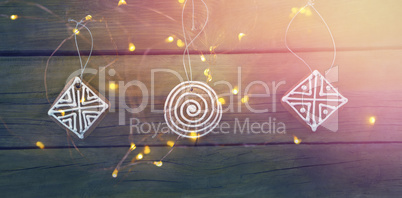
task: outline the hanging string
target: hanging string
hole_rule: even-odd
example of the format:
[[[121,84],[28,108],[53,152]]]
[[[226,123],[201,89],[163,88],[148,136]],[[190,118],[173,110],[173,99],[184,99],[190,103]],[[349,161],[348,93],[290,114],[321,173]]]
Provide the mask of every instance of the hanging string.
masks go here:
[[[195,29],[195,9],[194,0],[192,0],[192,31],[196,30]]]
[[[286,30],[285,37],[285,44],[288,50],[295,56],[305,64],[309,69],[312,74],[313,71],[309,64],[303,59],[290,49],[287,42],[287,35],[290,27],[292,23],[298,14],[307,7],[311,7],[318,15],[325,25],[331,37],[331,38],[333,45],[334,53],[332,62],[329,69],[326,73],[326,74],[330,72],[330,71],[334,65],[336,57],[336,47],[334,38],[330,29],[328,25],[324,19],[319,12],[315,9],[314,4],[314,0],[309,0],[305,6],[300,9],[299,10],[293,17],[289,23]]]
[[[184,24],[184,13],[186,4],[188,0],[186,0],[183,5],[182,16],[182,28],[185,45],[185,49],[183,53],[183,64],[186,75],[188,81],[192,81],[192,76],[191,59],[189,49],[189,47],[194,41],[204,30],[208,22],[209,18],[209,12],[208,7],[204,1],[205,0],[201,0],[201,1],[204,5],[206,9],[207,14],[206,16],[206,20],[203,26],[196,36],[188,43]],[[189,75],[187,71],[186,61],[185,59],[186,55],[187,55],[189,71]],[[194,25],[194,8],[193,9],[193,27]],[[194,2],[193,1],[193,5],[194,7]]]
[[[75,30],[79,31],[78,30],[78,26],[81,26],[87,30],[90,36],[91,40],[91,47],[90,52],[86,61],[85,65],[83,66],[82,60],[80,52],[79,47],[77,40],[77,34],[75,31],[74,34],[75,43],[79,58],[81,68],[81,72],[80,77],[82,79],[83,74],[86,67],[88,63],[92,53],[93,49],[93,37],[91,32],[90,29],[83,24],[84,20],[84,19],[79,22],[73,19],[69,19],[69,22],[75,22],[76,24]]]

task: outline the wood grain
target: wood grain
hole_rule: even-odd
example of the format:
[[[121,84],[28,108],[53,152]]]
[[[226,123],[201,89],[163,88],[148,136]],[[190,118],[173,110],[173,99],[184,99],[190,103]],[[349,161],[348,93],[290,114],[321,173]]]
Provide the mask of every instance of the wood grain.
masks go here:
[[[175,0],[141,1],[131,1],[125,6],[117,6],[117,1],[102,0],[96,1],[62,1],[44,0],[34,4],[20,3],[16,1],[2,2],[0,9],[0,14],[6,16],[17,14],[21,17],[13,22],[7,17],[0,18],[0,34],[2,38],[0,48],[1,54],[36,54],[49,55],[57,47],[60,42],[72,33],[73,23],[68,23],[68,19],[74,19],[79,20],[89,14],[93,16],[94,21],[87,24],[92,31],[94,36],[96,53],[102,54],[106,53],[113,54],[116,48],[121,54],[128,53],[128,43],[133,42],[136,46],[135,54],[182,53],[183,49],[176,46],[176,40],[172,43],[166,43],[165,39],[172,34],[177,39],[182,39],[181,16],[182,6]],[[291,18],[292,8],[299,8],[305,5],[304,1],[293,0],[283,1],[246,1],[240,0],[220,1],[206,0],[210,12],[209,21],[205,31],[194,43],[192,50],[207,51],[210,46],[217,46],[216,52],[235,53],[285,51],[284,38],[286,28]],[[402,29],[398,26],[400,1],[396,0],[378,1],[372,0],[362,1],[332,0],[323,2],[316,2],[315,6],[329,25],[333,34],[339,50],[362,49],[360,50],[393,48],[400,48]],[[332,45],[330,37],[323,23],[315,13],[309,16],[302,14],[296,18],[290,30],[288,40],[291,48],[300,51],[323,50],[332,50]],[[206,18],[206,11],[200,2],[196,1],[195,12],[195,24],[198,30],[191,33],[191,8],[185,11],[185,26],[192,37],[199,31]],[[63,46],[60,53],[75,54],[75,45],[70,41]],[[88,34],[83,30],[81,34],[81,49],[88,50],[90,46],[83,43],[88,40]],[[245,37],[239,42],[238,33],[246,33]],[[37,4],[47,8],[52,14],[40,9]]]
[[[284,44],[285,30],[292,16],[292,11],[304,6],[305,2],[296,0],[278,1],[206,0],[210,14],[207,27],[191,47],[194,80],[205,82],[204,70],[210,68],[213,80],[208,83],[227,103],[223,108],[234,107],[224,114],[221,123],[229,123],[228,133],[212,133],[195,141],[180,139],[176,149],[164,160],[161,168],[148,164],[142,164],[129,169],[120,170],[118,178],[112,178],[112,171],[126,152],[132,140],[138,145],[122,165],[126,165],[148,144],[152,152],[144,157],[144,163],[158,160],[170,150],[166,142],[175,140],[178,135],[158,133],[154,138],[155,129],[140,134],[134,130],[130,136],[130,118],[138,119],[141,123],[164,123],[163,113],[152,112],[152,103],[156,110],[162,110],[167,94],[181,81],[173,73],[157,72],[152,79],[152,71],[163,69],[174,72],[186,80],[182,62],[183,49],[176,45],[177,39],[183,39],[181,20],[182,5],[175,0],[127,1],[128,5],[117,7],[117,0],[79,1],[44,0],[28,2],[11,0],[0,2],[0,189],[2,197],[232,197],[396,197],[401,195],[401,159],[402,77],[401,58],[402,28],[398,27],[401,1],[395,0],[377,1],[373,0],[359,1],[337,0],[315,1],[315,6],[328,24],[334,36],[338,51],[336,66],[329,73],[338,78],[333,83],[349,101],[339,112],[338,119],[329,121],[339,127],[337,133],[320,126],[314,134],[283,107],[279,99],[311,71],[288,52]],[[59,94],[69,77],[80,68],[73,40],[68,40],[50,61],[46,79],[47,93],[44,84],[45,65],[49,56],[63,40],[71,35],[73,26],[67,19],[80,19],[89,14],[93,16],[93,21],[87,23],[94,36],[94,53],[83,79],[104,94],[112,104],[112,110],[86,140],[73,139],[80,152],[75,150],[70,136],[46,115],[50,105],[46,97],[52,102]],[[288,36],[289,45],[315,69],[323,73],[329,68],[333,55],[331,39],[319,17],[313,12],[311,16],[302,14],[295,19]],[[248,118],[249,123],[280,122],[286,126],[285,133],[253,133],[250,129],[240,133],[236,127],[236,119],[243,125]],[[194,13],[196,31],[187,33],[193,38],[206,19],[206,11],[197,0]],[[253,86],[247,94],[244,89],[254,80],[268,84],[270,95],[262,98],[252,97],[265,92],[262,86]],[[88,54],[89,46],[88,33],[81,31],[79,41],[83,54]],[[253,113],[240,102],[245,93],[250,96],[249,105],[255,109],[269,109],[264,113]],[[236,96],[230,95],[231,89],[217,82],[226,81],[231,86],[238,86],[240,93]],[[146,108],[138,113],[128,113],[124,107],[136,108],[145,100]],[[191,27],[191,9],[185,10],[185,26],[188,31]],[[136,86],[124,87],[130,82],[142,82],[148,92],[143,92]],[[109,88],[111,81],[119,85],[114,96]],[[303,140],[299,146],[293,143],[293,135]],[[127,46],[132,41],[137,49],[130,53]],[[45,149],[41,150],[35,145],[38,140],[44,143]],[[370,116],[376,116],[376,123],[372,126],[368,121]],[[13,21],[8,19],[11,14],[17,14],[20,19]],[[171,43],[164,42],[169,35],[176,40]],[[206,63],[200,60],[201,53],[206,57]],[[239,42],[238,33],[246,34]],[[216,47],[214,53],[208,52],[211,46]],[[119,118],[121,111],[126,113]]]
[[[370,144],[366,145],[286,145],[246,147],[204,147],[178,148],[166,159],[163,166],[159,168],[152,165],[137,165],[128,173],[128,169],[120,171],[118,179],[112,178],[111,174],[113,167],[115,161],[119,160],[119,153],[125,152],[125,148],[116,149],[110,148],[98,149],[80,149],[86,158],[81,157],[77,152],[64,149],[59,149],[15,151],[0,151],[1,155],[0,161],[2,165],[0,169],[2,177],[0,184],[3,196],[10,197],[16,196],[21,197],[53,196],[62,197],[123,197],[127,196],[146,197],[154,196],[193,197],[242,197],[250,195],[263,197],[267,196],[282,197],[355,197],[362,196],[369,197],[388,196],[392,197],[400,195],[400,169],[401,157],[399,144]],[[157,160],[168,148],[151,148],[151,156],[145,156],[144,160]]]
[[[335,133],[321,126],[316,133],[312,132],[283,107],[280,101],[282,95],[308,74],[309,70],[288,53],[272,54],[218,55],[216,65],[210,67],[214,80],[209,83],[216,91],[218,95],[223,96],[227,101],[223,109],[230,107],[231,90],[225,85],[213,85],[219,81],[227,81],[233,86],[239,86],[240,94],[233,97],[233,109],[223,114],[222,122],[229,123],[228,134],[215,129],[215,133],[201,138],[196,144],[252,144],[289,143],[293,141],[293,135],[300,137],[304,143],[324,143],[328,142],[359,143],[363,142],[402,141],[399,131],[401,126],[397,118],[401,116],[401,94],[397,91],[402,83],[399,74],[401,69],[398,65],[400,51],[385,51],[343,52],[339,53],[339,81],[334,83],[349,101],[339,112],[339,130]],[[157,72],[153,81],[152,71],[163,68],[178,72],[184,78],[181,63],[181,56],[168,55],[164,56],[123,56],[113,65],[103,70],[106,80],[106,96],[111,101],[113,110],[107,114],[105,118],[91,135],[83,141],[74,141],[79,146],[129,146],[130,119],[134,118],[140,121],[138,127],[145,123],[142,134],[133,126],[135,143],[140,144],[165,145],[167,140],[174,140],[176,135],[162,133],[161,128],[166,126],[161,112],[152,112],[151,96],[154,96],[154,109],[162,111],[165,99],[170,90],[180,82],[179,78],[169,72]],[[46,57],[19,57],[17,58],[0,58],[1,62],[6,63],[1,75],[4,85],[0,89],[2,110],[0,114],[5,125],[1,128],[2,132],[1,145],[8,148],[33,146],[36,141],[41,140],[48,146],[60,147],[68,145],[65,132],[49,119],[46,113],[50,106],[46,99],[43,76]],[[69,75],[77,69],[77,57],[54,57],[47,73],[48,94],[51,102],[57,97]],[[254,113],[240,102],[247,85],[256,80],[265,82],[269,88],[269,97],[253,97],[253,94],[263,94],[265,90],[259,85],[254,85],[246,95],[250,95],[249,106],[258,110],[268,109],[267,113]],[[193,56],[194,80],[206,81],[203,70],[209,66],[197,60],[197,56]],[[306,57],[313,63],[325,62],[330,59],[331,53],[325,52],[300,54]],[[268,128],[257,129],[255,133],[240,130],[248,121],[250,125],[256,123],[272,122],[271,134]],[[91,61],[90,69],[98,69],[114,57],[96,56]],[[99,86],[99,71],[96,75],[88,74],[84,75],[84,79],[97,89],[102,90]],[[121,84],[114,97],[110,99],[110,92],[108,85],[110,81]],[[286,133],[274,133],[274,119],[286,126]],[[146,88],[144,93],[136,85],[125,89],[123,86],[134,80],[142,82]],[[145,96],[146,107],[140,113],[129,113],[126,108],[138,108],[143,101]],[[374,126],[368,123],[369,116],[376,116],[377,121]],[[275,95],[272,82],[277,84],[282,81],[287,84],[278,85]],[[241,78],[239,81],[237,68],[241,68]],[[185,140],[181,143],[186,145],[195,143]],[[147,123],[154,123],[154,128],[150,130]],[[111,69],[117,73],[113,76],[108,75]],[[323,66],[316,67],[322,71],[327,67]],[[371,57],[374,61],[367,61],[367,57]],[[24,141],[19,141],[17,137],[23,137]],[[382,57],[389,57],[385,62]],[[125,112],[120,120],[121,112]],[[155,138],[156,130],[159,135]],[[28,70],[31,75],[27,75]]]

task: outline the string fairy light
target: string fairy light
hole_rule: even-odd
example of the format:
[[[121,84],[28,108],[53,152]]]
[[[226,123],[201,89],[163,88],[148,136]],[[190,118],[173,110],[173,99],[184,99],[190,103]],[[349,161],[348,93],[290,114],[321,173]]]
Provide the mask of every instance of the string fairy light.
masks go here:
[[[239,33],[238,36],[238,40],[241,41],[244,36],[245,36],[247,35],[243,33]]]
[[[292,23],[299,13],[304,12],[307,7],[311,7],[323,22],[331,37],[334,50],[333,59],[329,69],[325,74],[329,73],[334,65],[336,57],[336,45],[331,30],[326,22],[319,12],[315,9],[313,0],[309,0],[305,6],[298,10],[298,11],[290,21],[286,29],[285,36],[285,46],[290,52],[307,66],[311,73],[307,78],[303,80],[282,97],[282,102],[290,107],[305,123],[311,127],[312,131],[316,131],[317,127],[327,120],[330,116],[342,106],[346,104],[348,100],[338,92],[327,79],[316,70],[313,71],[310,65],[298,55],[289,48],[287,41],[287,36]],[[318,111],[316,108],[316,103],[320,103],[318,106]]]
[[[174,41],[174,37],[172,36],[170,36],[166,38],[165,41],[165,42],[170,43]]]
[[[294,140],[295,145],[296,144],[300,144],[301,143],[301,139],[297,138],[299,137],[293,136]]]
[[[118,5],[119,6],[123,5],[127,5],[127,2],[124,0],[119,0]]]
[[[12,20],[16,20],[20,17],[17,15],[11,15],[10,18]]]
[[[374,125],[376,121],[376,117],[375,116],[371,116],[369,119],[369,123],[372,125]]]
[[[235,95],[237,95],[239,91],[236,85],[232,90],[232,93]]]
[[[129,45],[129,51],[133,52],[133,50],[134,52],[136,48],[134,44],[130,42]]]
[[[226,104],[226,100],[224,98],[220,97],[219,99],[218,97],[218,102],[223,105]]]
[[[144,148],[144,152],[143,150],[144,154],[148,154],[152,151],[151,150],[149,146],[145,146]]]
[[[36,146],[40,148],[40,149],[44,149],[45,147],[45,146],[41,141],[37,141],[36,144]]]

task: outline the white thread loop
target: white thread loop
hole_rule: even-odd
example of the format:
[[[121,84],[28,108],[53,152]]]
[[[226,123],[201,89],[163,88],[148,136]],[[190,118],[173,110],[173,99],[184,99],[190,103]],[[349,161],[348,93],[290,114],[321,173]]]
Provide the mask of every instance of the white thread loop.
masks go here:
[[[78,44],[77,39],[77,34],[76,32],[72,33],[74,34],[75,43],[79,58],[81,68],[81,72],[80,77],[82,79],[83,74],[86,67],[92,54],[93,48],[93,37],[91,32],[90,29],[83,24],[84,20],[82,20],[79,22],[73,19],[70,19],[67,21],[71,22],[75,22],[76,24],[75,29],[78,30],[78,27],[81,26],[87,30],[90,36],[91,40],[91,47],[90,52],[86,61],[85,65],[83,66],[82,60]]]
[[[187,40],[186,31],[184,25],[184,13],[187,0],[186,0],[183,5],[182,14],[182,28],[185,46],[185,49],[183,53],[183,64],[185,73],[188,81],[192,81],[192,76],[191,59],[190,55],[189,46],[193,44],[194,40],[199,37],[199,36],[204,30],[208,22],[209,18],[209,12],[208,7],[204,1],[205,0],[201,0],[201,1],[204,5],[206,9],[207,14],[206,16],[206,20],[203,26],[199,32],[196,35],[188,44]],[[195,29],[194,20],[194,0],[193,3],[193,10],[192,17],[193,17],[192,27],[193,31]],[[187,55],[189,71],[189,75],[187,71],[186,61],[185,59],[186,55]]]
[[[292,23],[298,14],[307,7],[311,7],[318,15],[325,25],[329,33],[333,44],[334,54],[332,62],[329,69],[326,73],[326,74],[329,73],[333,66],[334,66],[336,58],[336,47],[334,38],[330,29],[328,25],[324,19],[319,12],[315,9],[314,4],[314,0],[309,0],[306,5],[297,12],[293,17],[289,23],[286,30],[285,35],[285,43],[286,47],[289,51],[306,65],[309,69],[312,74],[313,72],[313,71],[311,67],[307,62],[294,52],[292,51],[288,45],[287,41],[287,37],[289,29]]]

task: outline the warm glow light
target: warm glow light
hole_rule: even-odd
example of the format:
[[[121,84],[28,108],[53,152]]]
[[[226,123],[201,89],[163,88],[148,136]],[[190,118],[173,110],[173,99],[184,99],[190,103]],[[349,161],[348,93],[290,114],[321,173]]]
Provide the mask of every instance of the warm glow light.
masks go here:
[[[203,55],[200,56],[202,62],[205,62],[206,60],[205,56]]]
[[[302,7],[301,9],[300,7],[300,13],[303,14],[306,12],[306,9]]]
[[[244,96],[241,100],[242,103],[247,103],[249,100],[249,96],[245,95],[247,96]]]
[[[209,51],[211,52],[215,50],[216,46],[210,46]]]
[[[135,49],[136,49],[134,44],[133,43],[129,43],[129,51],[135,51]]]
[[[136,149],[136,145],[133,143],[131,143],[130,148],[131,152],[132,151]]]
[[[167,141],[167,145],[171,147],[175,146],[174,145],[174,142],[172,141]]]
[[[115,169],[112,174],[113,177],[116,178],[118,173],[118,171],[119,170]]]
[[[115,83],[111,82],[109,84],[109,88],[113,90],[117,89],[118,87],[119,86]]]
[[[219,98],[218,101],[220,104],[224,105],[226,102],[224,98]]]
[[[208,75],[207,82],[213,81],[212,80],[212,75]]]
[[[62,110],[57,110],[62,114],[60,115],[65,116],[65,112]]]
[[[241,41],[242,37],[246,36],[247,35],[243,33],[239,33],[238,36],[239,41]]]
[[[182,4],[186,1],[184,0],[178,0],[179,3]]]
[[[118,6],[123,5],[127,5],[126,1],[125,0],[121,0],[118,2]]]
[[[178,39],[177,42],[177,46],[181,48],[185,46],[185,43],[180,39]]]
[[[80,101],[81,103],[85,102],[85,98],[83,96],[82,99]]]
[[[305,15],[307,16],[311,16],[312,14],[311,10],[309,9],[307,9]]]
[[[293,136],[294,138],[294,143],[296,144],[300,144],[301,143],[301,139],[299,139],[295,136]]]
[[[75,28],[71,31],[77,35],[81,32],[77,29]]]
[[[92,17],[91,15],[87,15],[85,18],[85,20],[89,21],[90,19],[91,21]]]
[[[198,134],[196,132],[192,132],[190,133],[191,139],[196,140],[198,138]]]
[[[36,146],[40,148],[40,149],[44,149],[45,147],[45,146],[42,142],[38,141],[36,142]]]
[[[143,158],[143,154],[141,153],[139,153],[136,157],[137,160],[141,160]]]
[[[151,151],[149,146],[145,146],[144,149],[144,154],[149,154]]]
[[[376,120],[377,119],[373,116],[372,115],[369,119],[370,124],[373,125],[375,124]]]
[[[232,91],[233,94],[236,95],[238,94],[238,88],[236,86]]]
[[[204,70],[204,74],[205,76],[209,76],[209,72],[210,72],[209,68],[208,68]]]
[[[158,167],[161,167],[163,165],[162,161],[155,161],[152,163]]]
[[[18,15],[11,15],[10,18],[11,20],[15,20],[18,19]]]
[[[174,41],[174,37],[172,36],[170,36],[164,40],[169,43],[170,43]]]

